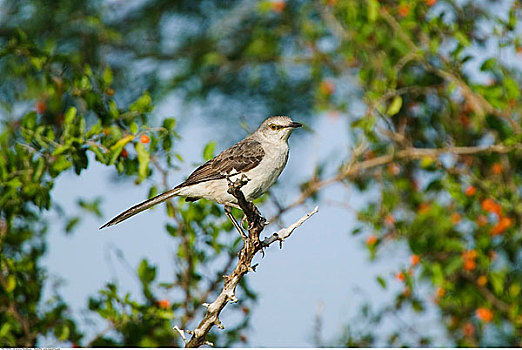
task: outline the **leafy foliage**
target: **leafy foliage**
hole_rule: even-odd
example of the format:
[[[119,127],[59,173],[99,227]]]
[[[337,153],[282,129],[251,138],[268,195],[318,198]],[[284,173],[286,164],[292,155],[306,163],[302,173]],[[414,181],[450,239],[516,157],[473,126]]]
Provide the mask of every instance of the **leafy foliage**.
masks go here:
[[[111,332],[101,334],[90,342],[84,339],[57,290],[51,300],[42,300],[42,289],[47,277],[39,262],[45,248],[46,223],[41,219],[41,212],[53,209],[52,188],[58,176],[66,172],[82,173],[93,160],[114,168],[117,173],[141,183],[155,171],[166,174],[184,158],[175,150],[176,119],[165,118],[154,128],[150,117],[155,104],[174,88],[187,99],[227,99],[216,108],[237,107],[254,113],[303,113],[310,118],[320,112],[350,116],[357,145],[353,160],[345,160],[332,182],[352,182],[361,191],[378,189],[381,194],[357,215],[361,225],[353,233],[363,236],[371,258],[379,258],[384,246],[408,247],[412,257],[394,277],[378,276],[377,281],[384,288],[399,282],[402,290],[384,310],[372,311],[369,305],[360,311],[368,326],[361,331],[350,326],[336,345],[428,345],[432,340],[411,332],[394,331],[385,341],[374,329],[389,315],[408,309],[420,315],[432,304],[437,308],[452,346],[520,346],[522,259],[521,155],[522,127],[521,66],[508,59],[521,55],[520,2],[428,0],[402,1],[387,0],[261,1],[151,1],[119,11],[109,2],[60,0],[52,7],[40,0],[3,2],[0,29],[0,99],[3,124],[0,139],[0,343],[9,346],[34,346],[39,336],[54,336],[58,341],[84,345],[173,346],[181,344],[171,331],[172,321],[184,327],[199,316],[198,307],[219,288],[220,278],[203,279],[204,267],[215,261],[232,261],[238,244],[219,206],[203,201],[190,205],[167,203],[170,222],[165,231],[177,242],[177,256],[182,267],[173,282],[156,281],[156,268],[143,259],[136,272],[142,286],[141,298],[123,294],[111,283],[89,302],[90,309],[109,322]],[[241,330],[248,326],[248,313],[238,308],[242,320],[236,327],[212,335],[214,343],[224,346],[243,341]],[[307,200],[320,200],[319,192],[329,180],[319,168],[315,176],[300,187]],[[85,210],[99,216],[98,203],[81,203]],[[205,160],[214,155],[214,142],[202,149]],[[173,39],[171,23],[182,23],[183,31]],[[66,230],[73,230],[79,219],[74,217],[67,220]],[[362,100],[366,109],[360,114],[352,106]],[[151,185],[150,197],[167,183]],[[255,297],[244,283],[247,304]],[[422,286],[429,286],[432,294],[421,293]],[[223,275],[227,262],[214,273]]]

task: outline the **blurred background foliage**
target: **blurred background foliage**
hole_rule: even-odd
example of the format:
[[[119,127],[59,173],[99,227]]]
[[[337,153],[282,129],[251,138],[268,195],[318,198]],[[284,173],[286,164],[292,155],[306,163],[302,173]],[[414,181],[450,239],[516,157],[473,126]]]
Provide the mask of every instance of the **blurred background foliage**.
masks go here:
[[[142,296],[123,295],[113,283],[87,302],[90,310],[108,322],[108,328],[93,339],[85,339],[83,330],[76,324],[58,290],[45,301],[41,293],[48,276],[40,261],[46,249],[47,225],[40,214],[53,208],[52,187],[58,176],[65,172],[81,173],[93,159],[140,183],[156,171],[164,180],[150,188],[150,197],[168,186],[166,176],[184,160],[176,150],[176,118],[165,116],[153,126],[149,116],[155,105],[173,93],[206,106],[209,101],[228,101],[211,107],[216,118],[227,118],[233,105],[235,114],[262,115],[283,113],[302,116],[311,123],[320,112],[347,116],[352,121],[353,159],[345,159],[334,178],[324,178],[321,171],[300,187],[305,201],[321,201],[321,190],[333,182],[354,183],[361,192],[378,189],[380,195],[358,214],[360,226],[353,233],[362,236],[373,259],[392,241],[405,242],[411,251],[411,262],[395,275],[404,288],[384,310],[361,309],[365,323],[351,324],[332,346],[412,345],[429,345],[433,340],[411,330],[399,330],[383,340],[377,327],[387,316],[405,308],[423,314],[428,303],[435,303],[447,332],[448,346],[522,346],[522,315],[522,211],[521,102],[522,8],[519,1],[396,0],[180,1],[59,0],[52,2],[37,0],[0,0],[0,111],[2,118],[0,145],[0,341],[3,346],[35,346],[50,342],[87,346],[178,346],[183,344],[171,326],[189,327],[201,317],[200,305],[216,294],[222,284],[220,276],[231,268],[240,243],[219,206],[204,201],[188,206],[177,201],[167,204],[167,214],[172,218],[164,231],[178,241],[177,255],[181,269],[172,282],[157,281],[155,268],[145,258],[136,271],[142,286]],[[238,314],[238,325],[211,333],[209,340],[222,347],[245,342],[241,331],[249,325],[249,306],[256,296],[244,280],[240,305],[228,306]],[[81,218],[64,215],[66,231],[72,231]],[[98,201],[80,205],[88,212],[100,216]],[[174,291],[172,301],[158,297],[160,290]],[[384,289],[390,283],[385,276],[375,276]],[[418,293],[419,285],[429,285],[432,293]],[[214,153],[212,143],[204,149],[206,159]],[[352,105],[363,102],[363,113],[354,112]]]

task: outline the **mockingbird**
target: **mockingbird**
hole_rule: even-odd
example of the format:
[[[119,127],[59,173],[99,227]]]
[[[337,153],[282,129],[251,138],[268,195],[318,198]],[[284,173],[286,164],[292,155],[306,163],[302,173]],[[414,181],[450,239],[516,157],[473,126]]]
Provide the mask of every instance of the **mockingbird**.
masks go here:
[[[225,205],[225,212],[237,228],[241,232],[230,212],[230,207],[238,207],[236,198],[227,192],[229,180],[244,179],[248,182],[241,188],[247,202],[257,198],[267,191],[275,182],[287,163],[289,148],[287,141],[293,129],[301,127],[301,123],[293,122],[288,116],[273,116],[263,121],[256,131],[244,139],[219,154],[199,167],[182,183],[170,190],[138,204],[123,212],[105,224],[100,229],[117,224],[149,208],[174,196],[184,196],[188,202],[194,201],[203,198]]]

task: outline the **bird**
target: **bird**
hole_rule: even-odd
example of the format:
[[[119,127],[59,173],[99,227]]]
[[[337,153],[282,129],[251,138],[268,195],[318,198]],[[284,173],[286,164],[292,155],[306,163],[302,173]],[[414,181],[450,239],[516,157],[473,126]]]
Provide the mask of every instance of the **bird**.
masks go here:
[[[273,116],[264,120],[253,133],[206,162],[193,171],[184,182],[165,192],[138,204],[121,213],[99,228],[101,229],[115,225],[141,212],[167,200],[175,196],[185,197],[185,201],[190,202],[203,198],[225,205],[225,212],[238,231],[242,232],[231,213],[231,207],[239,208],[237,199],[227,191],[229,182],[238,179],[247,180],[246,184],[241,188],[246,200],[251,201],[261,196],[274,184],[285,167],[288,159],[289,150],[288,139],[294,129],[302,127],[302,123],[294,122],[289,116]]]

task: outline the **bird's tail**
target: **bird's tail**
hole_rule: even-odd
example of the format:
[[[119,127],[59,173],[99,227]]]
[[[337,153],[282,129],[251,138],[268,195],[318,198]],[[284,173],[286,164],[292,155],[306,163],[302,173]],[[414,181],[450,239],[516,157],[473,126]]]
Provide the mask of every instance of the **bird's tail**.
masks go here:
[[[158,195],[150,199],[144,201],[136,205],[121,213],[99,228],[100,229],[111,226],[115,225],[143,211],[172,197],[177,195],[179,191],[178,187]]]

